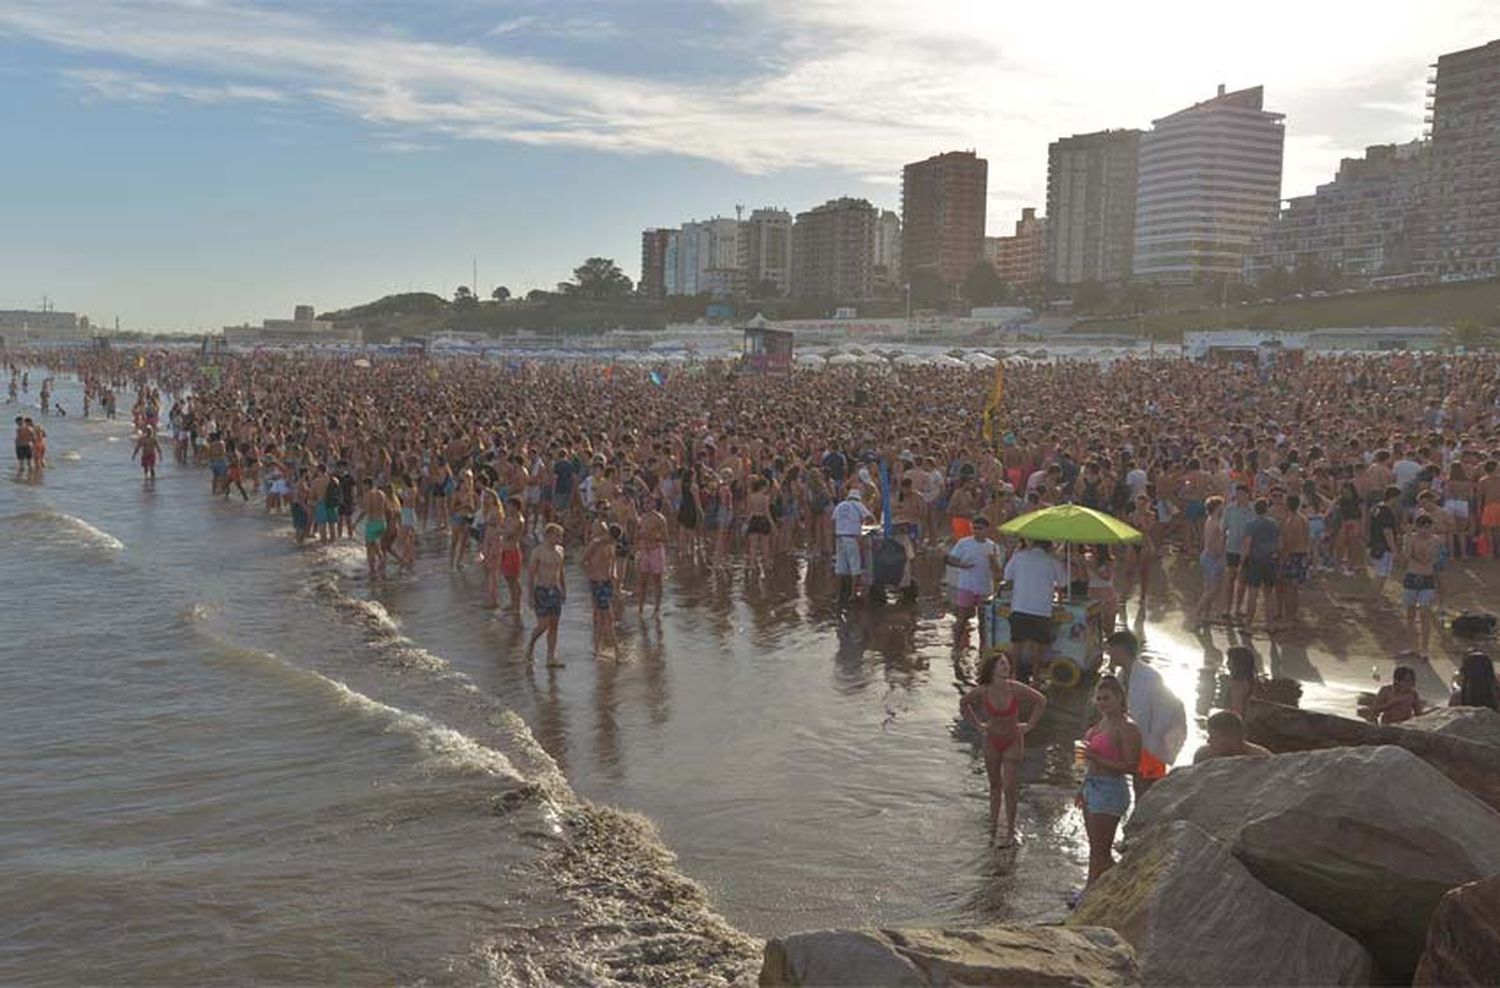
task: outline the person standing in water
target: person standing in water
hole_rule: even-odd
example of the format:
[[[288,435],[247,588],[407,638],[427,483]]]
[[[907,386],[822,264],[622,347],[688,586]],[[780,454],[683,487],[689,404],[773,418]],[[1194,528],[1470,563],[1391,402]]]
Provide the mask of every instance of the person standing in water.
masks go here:
[[[562,525],[553,522],[544,527],[543,542],[533,549],[527,566],[527,578],[537,622],[527,646],[527,660],[532,661],[536,643],[544,634],[547,638],[547,665],[554,668],[563,665],[556,657],[559,619],[566,593],[563,540],[565,534]]]
[[[136,442],[132,455],[132,461],[139,459],[146,482],[152,482],[156,479],[155,468],[159,456],[160,448],[154,431],[151,427],[147,427]]]
[[[1083,812],[1089,847],[1089,863],[1085,891],[1114,864],[1112,850],[1119,822],[1130,807],[1131,794],[1124,777],[1136,769],[1141,755],[1141,732],[1126,710],[1125,690],[1115,676],[1106,673],[1099,678],[1093,699],[1101,717],[1085,734],[1080,747],[1087,770],[1076,803]]]
[[[996,841],[1000,813],[1003,805],[1006,822],[1005,835],[996,845],[1003,848],[1014,845],[1018,805],[1020,763],[1025,751],[1024,737],[1036,727],[1047,705],[1047,697],[1038,691],[1013,679],[1009,656],[998,650],[985,661],[979,677],[979,685],[968,691],[960,702],[960,717],[974,726],[980,735],[989,785],[989,837],[992,843]],[[1024,699],[1031,707],[1027,721],[1019,720],[1020,706]]]
[[[618,643],[615,635],[613,606],[614,588],[615,542],[605,521],[600,518],[590,523],[589,539],[583,555],[582,564],[589,583],[592,606],[592,625],[593,653],[596,658],[606,656],[618,658]]]

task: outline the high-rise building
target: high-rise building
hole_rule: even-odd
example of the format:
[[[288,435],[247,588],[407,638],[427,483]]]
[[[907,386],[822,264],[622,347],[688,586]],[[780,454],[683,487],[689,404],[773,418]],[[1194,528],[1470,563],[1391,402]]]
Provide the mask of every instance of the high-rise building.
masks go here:
[[[641,273],[637,286],[638,293],[646,298],[661,299],[666,295],[666,276],[665,263],[670,237],[678,231],[660,228],[644,230],[642,234]]]
[[[1343,159],[1334,181],[1320,185],[1313,195],[1292,198],[1246,259],[1245,280],[1256,283],[1277,267],[1290,272],[1306,267],[1342,277],[1362,279],[1403,274],[1412,269],[1413,222],[1428,158],[1427,143],[1417,140],[1403,145],[1370,146],[1363,157]]]
[[[1422,193],[1421,226],[1416,253],[1416,270],[1435,278],[1480,278],[1500,275],[1500,39],[1485,45],[1440,56],[1429,80],[1431,139],[1430,170]]]
[[[1034,207],[1024,207],[1022,213],[1022,218],[1015,223],[1015,235],[985,239],[985,258],[994,266],[1002,281],[1011,286],[1031,286],[1041,281],[1045,268],[1047,236],[1047,220],[1038,218]]]
[[[953,151],[905,166],[903,171],[901,261],[907,282],[917,271],[932,270],[945,284],[958,285],[982,256],[986,216],[987,162],[972,151]]]
[[[731,218],[717,217],[709,220],[685,222],[679,230],[670,232],[664,255],[664,290],[666,295],[687,295],[710,294],[721,297],[736,295],[743,291],[744,272],[739,263],[739,221]]]
[[[854,301],[869,298],[873,293],[873,272],[878,212],[867,200],[844,197],[798,214],[793,230],[792,294],[804,298],[826,298],[838,301]]]
[[[1065,286],[1092,280],[1107,284],[1130,279],[1134,249],[1137,178],[1140,130],[1105,130],[1061,139],[1049,145],[1046,214],[1046,277]]]
[[[748,219],[742,222],[739,227],[740,249],[739,266],[744,270],[744,283],[749,294],[755,297],[788,295],[790,288],[793,220],[791,214],[784,209],[762,208],[753,211]]]
[[[1207,279],[1240,279],[1245,258],[1279,212],[1284,139],[1283,114],[1264,111],[1262,86],[1226,93],[1221,85],[1217,96],[1157,120],[1140,139],[1133,267],[1135,277],[1169,283],[1191,283]]]
[[[874,259],[874,278],[877,285],[893,289],[902,283],[901,247],[902,227],[899,213],[892,210],[881,210],[877,220]]]

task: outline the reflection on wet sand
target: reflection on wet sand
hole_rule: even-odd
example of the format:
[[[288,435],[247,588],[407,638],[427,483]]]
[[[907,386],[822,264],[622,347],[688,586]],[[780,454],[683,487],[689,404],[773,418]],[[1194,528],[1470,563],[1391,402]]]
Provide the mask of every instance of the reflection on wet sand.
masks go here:
[[[1090,716],[1086,689],[1057,691],[1023,759],[1019,850],[985,849],[985,775],[976,737],[958,716],[957,700],[977,674],[977,652],[956,647],[942,592],[942,555],[924,555],[917,566],[921,592],[913,606],[841,607],[827,558],[790,556],[748,573],[739,560],[700,561],[674,555],[661,615],[637,615],[631,595],[621,597],[619,663],[589,659],[586,608],[564,609],[561,670],[527,669],[520,652],[528,622],[503,612],[477,620],[445,580],[417,580],[379,591],[412,635],[445,655],[526,717],[538,739],[585,797],[644,812],[656,822],[687,873],[704,882],[727,917],[751,933],[768,934],[816,926],[1059,918],[1066,893],[1080,882],[1087,851],[1078,814],[1072,748]],[[1147,605],[1134,598],[1122,607],[1122,620],[1142,634],[1146,656],[1192,714],[1182,761],[1201,743],[1201,719],[1224,701],[1225,652],[1231,644],[1251,644],[1264,674],[1301,680],[1307,706],[1350,714],[1358,691],[1372,689],[1371,668],[1387,679],[1393,663],[1381,642],[1401,628],[1389,605],[1350,604],[1336,593],[1308,592],[1305,629],[1274,637],[1224,627],[1194,628],[1184,612],[1199,590],[1197,567],[1183,557],[1169,557],[1156,573]],[[1423,668],[1419,686],[1436,699],[1446,674]]]

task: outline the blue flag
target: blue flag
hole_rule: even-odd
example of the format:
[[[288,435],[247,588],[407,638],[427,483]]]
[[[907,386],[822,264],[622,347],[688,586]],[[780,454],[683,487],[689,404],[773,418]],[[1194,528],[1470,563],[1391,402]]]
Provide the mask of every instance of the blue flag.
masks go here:
[[[663,386],[664,380],[660,372],[656,370],[652,370],[649,374],[651,382],[658,387]]]

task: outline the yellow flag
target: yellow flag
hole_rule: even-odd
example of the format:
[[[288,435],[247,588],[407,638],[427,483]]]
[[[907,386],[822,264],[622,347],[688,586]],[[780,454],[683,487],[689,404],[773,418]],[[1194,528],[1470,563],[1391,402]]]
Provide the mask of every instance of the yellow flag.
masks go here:
[[[145,362],[144,355],[139,355],[138,358],[137,365],[138,369],[144,368]]]
[[[984,406],[982,430],[985,441],[995,443],[995,422],[998,417],[1000,404],[1003,396],[1004,376],[1004,363],[997,363],[995,377],[991,390]]]

